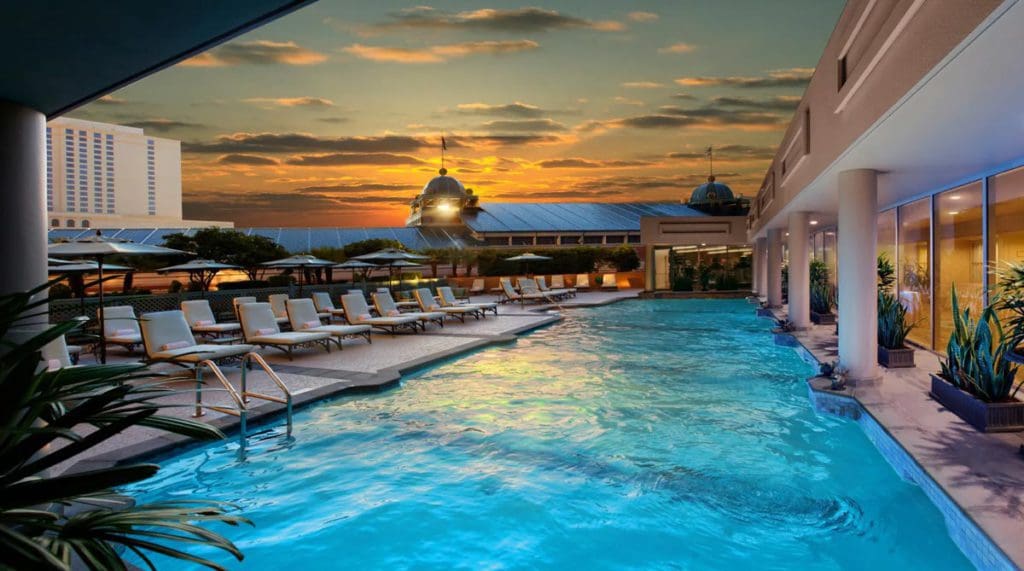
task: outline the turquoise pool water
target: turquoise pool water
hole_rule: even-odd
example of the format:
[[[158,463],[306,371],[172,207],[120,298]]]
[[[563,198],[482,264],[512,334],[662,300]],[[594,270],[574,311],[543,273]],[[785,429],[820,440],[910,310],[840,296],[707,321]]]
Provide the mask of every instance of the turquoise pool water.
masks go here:
[[[564,322],[521,338],[516,344],[485,350],[405,378],[400,389],[319,403],[296,414],[294,440],[286,440],[275,424],[252,438],[247,460],[239,462],[235,440],[194,449],[163,461],[161,474],[133,490],[144,500],[198,497],[238,503],[256,526],[225,531],[247,555],[244,563],[223,562],[241,569],[576,569],[965,569],[971,566],[949,539],[940,514],[919,489],[900,480],[854,423],[813,414],[803,380],[811,371],[792,350],[771,345],[768,321],[755,319],[752,307],[743,301],[658,300],[571,311]]]

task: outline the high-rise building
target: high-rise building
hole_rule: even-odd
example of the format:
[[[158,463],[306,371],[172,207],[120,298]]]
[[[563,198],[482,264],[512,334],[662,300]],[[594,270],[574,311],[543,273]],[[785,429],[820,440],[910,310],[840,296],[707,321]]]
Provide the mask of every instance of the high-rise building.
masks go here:
[[[68,118],[59,118],[48,122],[46,132],[46,206],[50,228],[117,228],[175,226],[231,226],[226,222],[202,221],[191,222],[182,220],[181,156],[180,141],[147,135],[144,129]]]

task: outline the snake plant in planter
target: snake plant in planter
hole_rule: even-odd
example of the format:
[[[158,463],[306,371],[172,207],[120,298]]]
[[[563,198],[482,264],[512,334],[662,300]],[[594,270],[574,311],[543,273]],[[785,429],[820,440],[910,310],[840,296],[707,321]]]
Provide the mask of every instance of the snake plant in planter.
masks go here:
[[[1024,320],[1024,262],[1016,262],[1007,264],[998,270],[999,280],[999,286],[997,308],[1008,316],[1007,327],[1016,340],[1015,350],[1018,360],[1024,358]]]
[[[1018,366],[1006,358],[1015,345],[1017,338],[1004,330],[994,304],[984,307],[976,321],[972,318],[970,308],[960,309],[958,297],[954,285],[951,295],[953,329],[946,350],[946,356],[942,362],[940,375],[932,375],[931,392],[933,397],[959,416],[982,431],[1009,431],[1024,430],[1024,402],[1015,398],[1021,386],[1016,380]]]
[[[812,321],[817,324],[835,324],[835,316],[832,312],[835,302],[834,294],[830,285],[826,283],[816,282],[812,282],[810,286],[810,316]]]
[[[56,466],[65,465],[129,428],[144,427],[196,438],[213,439],[224,437],[218,430],[203,423],[161,414],[162,399],[174,391],[166,387],[166,379],[156,378],[140,364],[75,366],[48,372],[41,367],[41,348],[80,325],[73,321],[43,328],[28,328],[24,316],[38,317],[46,306],[32,298],[45,292],[46,285],[30,292],[0,295],[0,454],[0,569],[62,570],[79,569],[124,570],[128,566],[122,556],[134,555],[135,565],[155,568],[150,558],[154,553],[215,569],[221,568],[217,563],[188,552],[188,548],[218,548],[241,560],[243,556],[232,543],[203,525],[216,521],[234,526],[247,520],[226,512],[223,504],[187,499],[151,504],[135,504],[130,498],[115,492],[119,487],[144,480],[157,472],[158,466],[144,462],[56,473]]]
[[[914,367],[914,350],[906,346],[905,341],[914,325],[906,321],[906,309],[892,293],[880,290],[878,294],[877,312],[878,316],[878,363],[890,368]]]

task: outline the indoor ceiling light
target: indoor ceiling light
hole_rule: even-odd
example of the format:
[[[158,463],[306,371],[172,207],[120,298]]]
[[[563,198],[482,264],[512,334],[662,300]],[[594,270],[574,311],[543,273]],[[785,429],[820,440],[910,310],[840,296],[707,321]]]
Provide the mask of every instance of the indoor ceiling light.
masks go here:
[[[817,225],[818,223],[818,221],[816,220],[811,220],[810,223],[810,225]]]

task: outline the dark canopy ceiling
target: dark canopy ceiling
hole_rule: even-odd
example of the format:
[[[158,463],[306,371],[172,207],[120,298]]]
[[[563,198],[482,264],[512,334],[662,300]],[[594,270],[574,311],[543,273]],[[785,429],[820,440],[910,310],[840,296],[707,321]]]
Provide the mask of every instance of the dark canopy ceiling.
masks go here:
[[[151,73],[189,57],[314,1],[314,0],[24,0],[0,2],[0,53],[4,54],[0,69],[0,100],[9,100],[35,109],[54,117]]]

